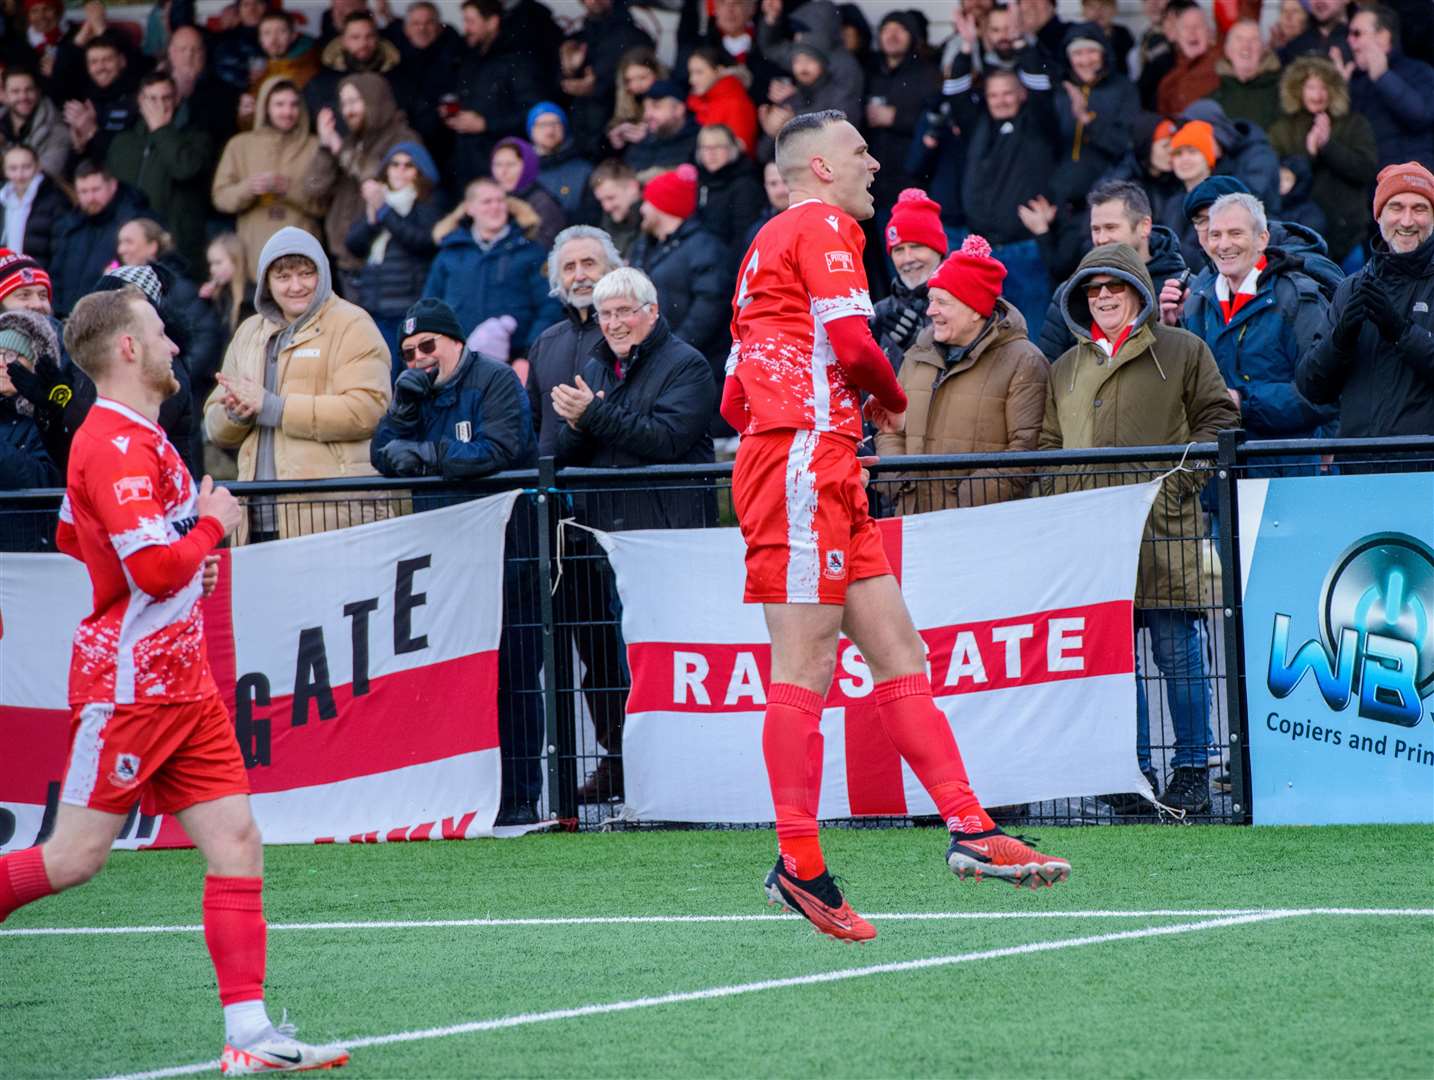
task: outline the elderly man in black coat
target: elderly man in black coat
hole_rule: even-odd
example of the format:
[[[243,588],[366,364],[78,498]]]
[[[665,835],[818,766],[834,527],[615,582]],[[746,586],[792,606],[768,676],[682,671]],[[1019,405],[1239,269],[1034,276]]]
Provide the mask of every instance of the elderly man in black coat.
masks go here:
[[[571,385],[556,386],[551,395],[554,411],[563,423],[557,442],[558,465],[594,468],[630,468],[663,464],[711,464],[715,452],[707,429],[717,401],[716,387],[704,356],[674,333],[659,309],[658,293],[649,277],[633,268],[621,268],[603,276],[593,291],[593,303],[603,339]],[[603,530],[700,527],[716,523],[715,505],[709,490],[686,486],[663,488],[657,478],[642,487],[597,493],[587,502],[580,491],[574,493],[576,516]],[[621,709],[605,709],[594,716],[595,735],[606,753],[578,796],[591,803],[621,796]],[[620,648],[614,650],[620,682],[605,685],[625,685]]]

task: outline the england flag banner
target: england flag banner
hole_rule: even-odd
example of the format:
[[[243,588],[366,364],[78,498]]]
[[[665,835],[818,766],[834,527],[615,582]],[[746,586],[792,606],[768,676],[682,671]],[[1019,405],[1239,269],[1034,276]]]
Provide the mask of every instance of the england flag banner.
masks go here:
[[[937,703],[950,719],[977,794],[987,806],[1149,789],[1136,764],[1133,600],[1142,530],[1160,483],[1156,481],[969,509],[956,509],[879,521],[885,548],[928,652],[928,669]],[[762,730],[771,649],[760,605],[743,604],[744,544],[737,528],[597,533],[616,573],[632,679],[623,744],[628,817],[652,821],[765,822],[775,819],[762,754]],[[825,745],[820,817],[935,814],[934,805],[888,739],[877,715],[871,674],[854,644],[843,637],[822,721]]]
[[[218,588],[202,602],[210,666],[234,723],[248,772],[255,815],[266,843],[374,842],[491,836],[500,794],[497,690],[505,529],[517,491],[437,510],[310,536],[222,551]],[[92,607],[90,584],[83,564],[63,555],[27,554],[0,558],[0,851],[27,847],[49,834],[66,762],[70,717],[66,690],[72,633]],[[132,812],[116,846],[134,848],[183,846],[189,843],[177,819]]]

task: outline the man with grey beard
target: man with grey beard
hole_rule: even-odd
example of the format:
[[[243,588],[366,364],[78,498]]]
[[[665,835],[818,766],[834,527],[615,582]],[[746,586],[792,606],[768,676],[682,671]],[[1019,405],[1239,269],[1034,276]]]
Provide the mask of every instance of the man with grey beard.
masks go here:
[[[1339,403],[1339,434],[1345,437],[1378,437],[1434,433],[1434,175],[1416,161],[1386,167],[1378,174],[1373,211],[1380,235],[1371,244],[1373,254],[1366,266],[1340,283],[1330,307],[1325,336],[1318,346],[1299,361],[1294,385],[1308,400],[1317,404]]]
[[[893,209],[884,233],[888,254],[897,272],[890,294],[876,304],[870,322],[873,335],[896,370],[900,368],[904,354],[914,343],[919,332],[929,325],[927,283],[948,251],[948,242],[940,216],[940,206],[919,189],[909,188],[902,191]]]
[[[554,455],[562,421],[553,410],[551,392],[558,385],[570,385],[602,338],[592,307],[592,288],[606,272],[626,265],[608,233],[594,226],[578,225],[566,228],[556,236],[548,263],[550,295],[561,302],[565,318],[549,327],[533,341],[528,354],[529,365],[528,390],[538,437],[539,457]]]

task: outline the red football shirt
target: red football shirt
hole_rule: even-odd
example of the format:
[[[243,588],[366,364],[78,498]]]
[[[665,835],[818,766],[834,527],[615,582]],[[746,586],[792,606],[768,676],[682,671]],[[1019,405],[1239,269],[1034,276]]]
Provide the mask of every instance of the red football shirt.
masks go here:
[[[734,299],[733,346],[727,362],[727,374],[739,380],[750,411],[750,422],[741,435],[771,430],[810,430],[836,433],[858,441],[863,437],[859,393],[840,366],[823,327],[826,323],[856,314],[869,319],[873,313],[863,262],[864,238],[857,221],[840,209],[817,200],[805,200],[776,215],[758,233],[744,259]]]
[[[168,703],[198,700],[218,692],[207,662],[201,609],[202,575],[200,571],[176,591],[159,598],[146,593],[130,579],[122,560],[147,547],[173,545],[196,523],[197,491],[181,457],[160,428],[123,404],[100,397],[75,435],[69,457],[66,494],[60,511],[61,529],[69,527],[93,584],[94,610],[75,631],[69,687],[69,702]]]

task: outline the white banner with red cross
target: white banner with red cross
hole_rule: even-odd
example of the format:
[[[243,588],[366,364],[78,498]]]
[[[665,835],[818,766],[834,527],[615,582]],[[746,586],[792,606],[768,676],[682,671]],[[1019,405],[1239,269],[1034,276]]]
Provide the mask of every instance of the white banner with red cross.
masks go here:
[[[255,815],[266,843],[376,842],[490,836],[500,794],[497,690],[505,529],[517,491],[424,513],[341,530],[221,552],[219,587],[203,603],[210,664],[245,755]],[[50,831],[66,762],[71,711],[66,702],[71,635],[92,604],[84,565],[64,555],[6,555],[0,561],[0,841],[0,851],[26,847]],[[132,848],[185,846],[189,842],[176,818],[134,812],[116,846]]]
[[[937,702],[951,722],[976,793],[989,806],[1146,789],[1136,763],[1133,600],[1142,531],[1159,481],[969,509],[950,510],[879,521],[886,551],[928,652],[928,668]],[[632,679],[623,744],[627,815],[644,821],[763,822],[775,818],[762,753],[762,728],[771,650],[761,607],[742,603],[744,543],[737,528],[597,533],[616,573]],[[822,721],[825,744],[820,816],[933,815],[936,808],[884,733],[874,704],[872,676],[855,645],[843,637]]]

